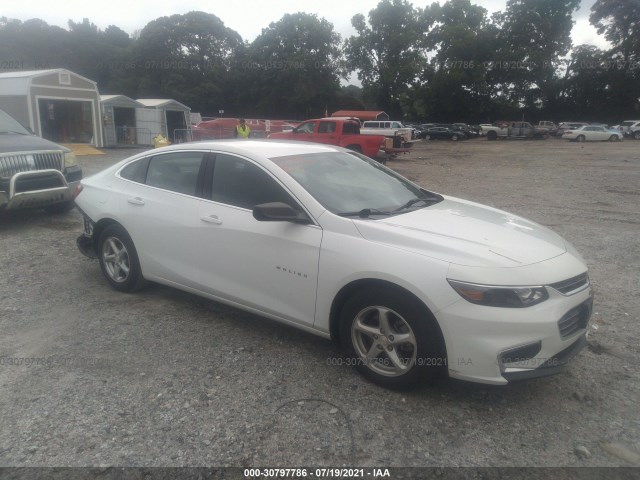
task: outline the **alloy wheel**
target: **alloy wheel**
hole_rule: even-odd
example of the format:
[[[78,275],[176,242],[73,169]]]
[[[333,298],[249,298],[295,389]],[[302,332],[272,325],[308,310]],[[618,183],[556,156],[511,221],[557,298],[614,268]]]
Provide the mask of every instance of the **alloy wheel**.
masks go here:
[[[111,279],[112,280],[117,283],[123,283],[127,281],[131,268],[129,253],[126,247],[121,240],[112,236],[107,238],[103,244],[102,253],[102,257],[106,272]]]
[[[352,324],[351,333],[353,347],[361,362],[374,372],[389,377],[396,377],[405,374],[415,365],[417,353],[417,341],[415,335],[408,322],[396,312],[388,308],[379,306],[369,306],[358,313]]]

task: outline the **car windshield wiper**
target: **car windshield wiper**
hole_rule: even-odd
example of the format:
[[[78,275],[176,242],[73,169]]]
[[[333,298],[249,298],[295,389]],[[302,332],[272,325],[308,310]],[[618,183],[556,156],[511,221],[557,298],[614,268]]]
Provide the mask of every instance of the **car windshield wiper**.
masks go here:
[[[23,132],[20,132],[8,130],[0,130],[0,134],[12,134],[27,135]]]
[[[379,210],[374,208],[366,208],[358,211],[348,212],[342,212],[337,215],[344,217],[348,217],[357,216],[361,218],[368,218],[372,215],[391,215],[393,212]]]
[[[422,202],[426,203],[424,204],[434,203],[438,201],[438,199],[434,198],[421,197],[417,197],[417,198],[412,199],[407,202],[403,205],[392,211],[391,213],[397,212],[408,209],[417,203]]]

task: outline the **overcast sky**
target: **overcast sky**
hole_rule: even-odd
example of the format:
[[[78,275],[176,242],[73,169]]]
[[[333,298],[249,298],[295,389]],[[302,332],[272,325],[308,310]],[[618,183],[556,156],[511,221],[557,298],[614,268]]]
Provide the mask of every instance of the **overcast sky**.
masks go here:
[[[322,0],[318,1],[280,0],[242,0],[238,1],[202,0],[108,0],[99,2],[94,0],[66,0],[62,2],[55,2],[51,0],[18,0],[4,3],[0,15],[21,20],[40,18],[49,24],[66,28],[69,18],[79,23],[85,17],[102,29],[114,25],[131,34],[135,31],[141,29],[150,21],[159,17],[185,13],[195,10],[215,14],[230,28],[238,32],[244,40],[252,41],[269,23],[277,21],[286,13],[306,12],[313,13],[325,18],[333,24],[336,31],[345,38],[355,33],[350,23],[352,16],[359,13],[366,14],[378,4],[380,0]],[[608,46],[603,38],[599,37],[588,21],[591,6],[595,0],[583,0],[580,10],[575,14],[576,23],[572,33],[574,44],[590,43],[602,48]],[[485,7],[490,13],[505,9],[506,0],[472,0],[472,3]],[[417,7],[423,7],[433,1],[411,1]]]

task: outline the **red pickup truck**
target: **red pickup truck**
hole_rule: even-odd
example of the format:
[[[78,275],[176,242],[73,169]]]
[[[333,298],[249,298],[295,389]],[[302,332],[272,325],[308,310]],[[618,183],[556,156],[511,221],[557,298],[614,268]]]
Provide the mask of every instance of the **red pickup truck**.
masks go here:
[[[334,145],[344,147],[363,154],[372,158],[376,157],[380,149],[384,149],[385,136],[381,135],[361,135],[359,121],[355,119],[324,118],[305,121],[289,132],[273,133],[268,138],[279,139],[296,140]]]

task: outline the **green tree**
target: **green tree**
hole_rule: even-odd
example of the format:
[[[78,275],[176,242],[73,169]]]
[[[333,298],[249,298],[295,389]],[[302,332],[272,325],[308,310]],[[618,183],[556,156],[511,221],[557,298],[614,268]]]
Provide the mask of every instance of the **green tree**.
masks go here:
[[[502,80],[505,95],[515,102],[523,106],[530,112],[535,112],[543,108],[552,111],[557,109],[558,73],[563,64],[563,59],[571,49],[571,31],[573,24],[572,14],[580,6],[580,0],[508,0],[506,10],[494,17],[500,29],[499,44],[493,76],[495,82]]]
[[[242,95],[246,95],[244,106],[246,112],[253,111],[257,114],[268,117],[305,118],[323,115],[326,108],[331,107],[337,97],[340,86],[340,78],[344,72],[340,48],[341,38],[335,31],[331,23],[314,15],[305,13],[285,14],[278,22],[271,23],[249,46],[247,60],[241,64],[243,83]]]
[[[491,67],[496,45],[497,29],[489,22],[486,9],[471,4],[470,0],[450,0],[443,5],[435,4],[425,9],[422,16],[422,21],[426,28],[431,25],[425,36],[426,44],[431,52],[431,60],[422,77],[423,83],[418,97],[419,105],[414,107],[414,116],[435,121],[485,120],[493,115],[492,107],[495,102],[495,87],[488,81],[487,72]]]
[[[407,94],[410,86],[416,82],[425,65],[423,37],[419,19],[420,11],[404,0],[382,0],[368,15],[368,24],[363,14],[356,14],[351,21],[358,34],[345,41],[345,53],[349,70],[356,72],[363,87],[363,95],[366,102],[385,111],[394,117],[402,114],[401,98]]]
[[[567,67],[563,82],[562,106],[565,113],[572,118],[589,120],[597,112],[601,120],[611,120],[608,114],[610,97],[607,87],[609,81],[610,71],[607,67],[607,52],[603,51],[592,45],[579,45],[573,49]]]
[[[617,111],[618,115],[635,116],[640,112],[640,0],[597,0],[592,7],[590,21],[596,28],[612,45],[604,62],[608,67],[606,86],[610,99],[610,109]]]
[[[9,65],[16,65],[15,69],[28,70],[65,67],[63,57],[68,47],[68,32],[60,27],[49,25],[41,19],[31,19],[23,22],[19,20],[9,19],[3,16],[0,20],[0,57]]]
[[[160,96],[173,98],[204,112],[216,111],[230,93],[226,90],[226,80],[239,50],[243,49],[244,45],[239,34],[226,26],[216,15],[194,11],[185,14],[162,17],[148,23],[141,32],[135,43],[132,59],[132,70],[138,80],[138,96]]]
[[[597,0],[591,8],[590,22],[595,26],[599,34],[604,34],[605,38],[614,45],[614,48],[623,55],[624,60],[636,59],[640,57],[640,1],[636,0]]]

